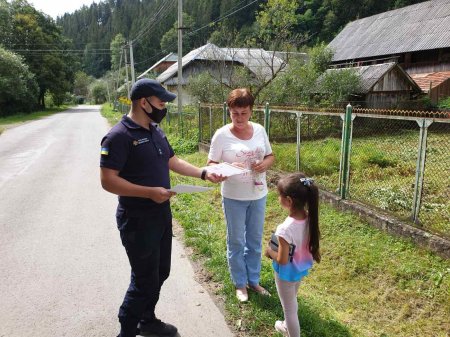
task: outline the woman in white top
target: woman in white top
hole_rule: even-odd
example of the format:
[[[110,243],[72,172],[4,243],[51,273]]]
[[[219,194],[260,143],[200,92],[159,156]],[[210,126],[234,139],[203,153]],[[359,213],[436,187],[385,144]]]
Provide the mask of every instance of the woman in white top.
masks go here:
[[[227,255],[229,268],[232,280],[236,288],[236,295],[239,301],[248,301],[247,286],[258,293],[265,295],[270,295],[259,283],[261,264],[263,226],[264,222],[267,191],[266,176],[265,172],[273,165],[274,158],[267,134],[261,125],[250,121],[254,102],[254,98],[248,89],[234,89],[229,95],[227,101],[232,123],[224,126],[216,131],[212,139],[208,159],[208,165],[212,165],[225,162],[251,170],[240,175],[230,177],[221,184],[222,204],[227,226]]]

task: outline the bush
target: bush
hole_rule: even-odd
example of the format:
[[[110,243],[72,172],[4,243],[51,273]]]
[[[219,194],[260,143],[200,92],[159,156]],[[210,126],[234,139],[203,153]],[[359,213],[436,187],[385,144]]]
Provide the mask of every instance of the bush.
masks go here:
[[[32,111],[38,106],[38,97],[39,89],[33,73],[31,73],[28,67],[23,61],[21,57],[0,47],[0,115],[5,116],[19,112],[23,112],[27,113]]]
[[[176,136],[168,136],[169,141],[174,151],[177,155],[184,154],[190,154],[198,152],[198,145],[197,140],[193,139],[189,139],[183,138]]]
[[[439,101],[438,106],[439,109],[443,109],[447,110],[450,109],[450,96],[443,99],[444,100]]]

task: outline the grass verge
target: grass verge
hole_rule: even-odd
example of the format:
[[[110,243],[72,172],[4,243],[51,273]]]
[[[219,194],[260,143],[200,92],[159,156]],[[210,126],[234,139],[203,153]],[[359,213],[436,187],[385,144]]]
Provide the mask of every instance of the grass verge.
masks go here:
[[[447,337],[450,330],[449,316],[450,312],[450,262],[432,254],[403,239],[395,238],[370,226],[351,214],[339,212],[325,204],[321,204],[320,217],[322,236],[321,242],[323,261],[315,266],[309,276],[303,282],[298,293],[299,313],[303,337],[328,336],[332,337],[347,336],[390,336],[405,337],[424,336]],[[221,207],[221,198],[218,186],[210,193],[182,194],[175,197],[172,204],[175,218],[184,229],[185,241],[195,252],[194,256],[202,260],[213,281],[220,285],[216,290],[219,295],[225,298],[225,306],[228,319],[241,336],[278,336],[273,329],[274,321],[282,318],[282,310],[277,296],[270,262],[264,258],[260,281],[274,296],[267,298],[250,293],[250,301],[245,304],[238,303],[234,296],[234,289],[228,274],[225,240],[226,232]],[[275,226],[287,216],[278,204],[276,193],[272,188],[268,197],[265,230],[265,243]],[[206,154],[196,153],[183,156],[189,162],[201,166],[206,162]],[[199,184],[199,180],[172,174],[172,185],[180,183]]]

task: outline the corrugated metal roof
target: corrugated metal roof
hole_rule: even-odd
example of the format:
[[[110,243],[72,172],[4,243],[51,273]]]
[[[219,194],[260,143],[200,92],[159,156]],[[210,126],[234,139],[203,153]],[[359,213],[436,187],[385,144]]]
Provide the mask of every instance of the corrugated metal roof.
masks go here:
[[[363,66],[346,68],[339,68],[327,69],[326,72],[327,73],[337,72],[345,70],[352,70],[356,72],[360,76],[361,84],[360,91],[356,93],[367,94],[371,89],[383,75],[387,73],[390,69],[397,64],[394,62],[390,62],[388,63],[384,63],[380,64]]]
[[[272,77],[272,71],[277,71],[284,66],[284,61],[280,58],[276,56],[274,52],[268,52],[263,49],[251,48],[220,48],[213,44],[209,43],[192,51],[191,51],[182,58],[182,66],[184,69],[187,65],[196,60],[222,61],[236,62],[244,65],[258,77],[266,79]],[[177,75],[178,71],[178,63],[176,62],[156,78],[161,83],[166,83],[168,80]]]
[[[209,43],[205,45],[191,51],[182,58],[182,65],[183,69],[187,65],[195,60],[206,60],[229,61],[233,60],[227,55],[218,47],[213,44]],[[178,70],[178,62],[176,62],[170,66],[170,67],[157,77],[157,81],[161,83],[166,81],[170,78],[177,74]]]
[[[329,46],[335,53],[332,61],[352,60],[376,56],[381,56],[409,52],[450,47],[450,0],[432,0],[379,14],[351,22],[333,39]]]
[[[149,72],[155,68],[160,64],[163,62],[177,62],[177,54],[171,52],[163,58],[158,61],[154,64],[152,66],[137,77],[139,79],[143,77],[149,73]]]

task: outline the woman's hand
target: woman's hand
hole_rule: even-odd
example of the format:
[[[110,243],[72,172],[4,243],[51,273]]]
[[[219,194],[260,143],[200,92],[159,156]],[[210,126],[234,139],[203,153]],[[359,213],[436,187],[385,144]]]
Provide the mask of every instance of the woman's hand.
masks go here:
[[[253,165],[252,163],[251,168],[254,172],[258,173],[262,173],[266,171],[270,167],[265,162],[264,160],[262,161],[256,161]]]

